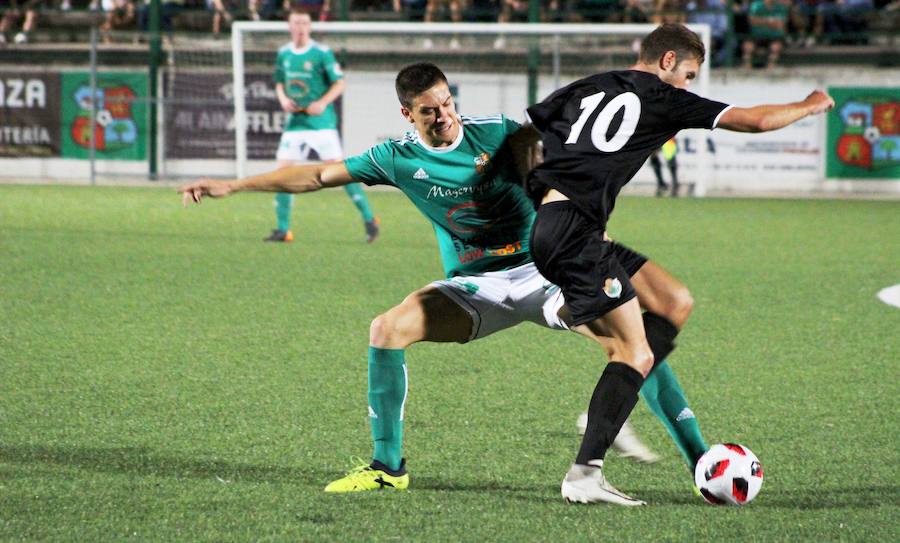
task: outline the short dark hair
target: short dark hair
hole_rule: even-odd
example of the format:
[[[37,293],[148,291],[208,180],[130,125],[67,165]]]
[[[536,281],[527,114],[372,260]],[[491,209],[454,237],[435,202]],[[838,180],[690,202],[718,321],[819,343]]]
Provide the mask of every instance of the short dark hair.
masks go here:
[[[640,61],[648,64],[657,62],[667,51],[675,51],[677,62],[691,57],[702,64],[705,58],[705,47],[698,35],[681,24],[662,24],[644,38],[641,43],[640,54]]]
[[[434,86],[440,82],[448,83],[446,77],[442,71],[434,64],[425,62],[408,65],[403,68],[398,74],[395,81],[395,87],[398,98],[401,104],[406,108],[410,108],[415,97]]]
[[[302,7],[295,5],[291,5],[291,7],[286,15],[286,19],[290,19],[291,15],[304,15],[308,16],[312,18],[310,11],[307,10]]]

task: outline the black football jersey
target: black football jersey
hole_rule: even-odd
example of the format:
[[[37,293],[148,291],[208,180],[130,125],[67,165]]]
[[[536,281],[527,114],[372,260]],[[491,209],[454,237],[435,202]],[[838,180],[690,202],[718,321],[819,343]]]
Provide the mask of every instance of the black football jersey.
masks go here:
[[[637,172],[649,156],[680,130],[686,128],[714,128],[720,116],[729,106],[674,87],[664,82],[657,75],[635,70],[624,70],[601,73],[580,80],[560,89],[527,110],[530,120],[541,135],[544,148],[544,162],[532,171],[527,182],[528,193],[537,203],[548,188],[555,188],[567,196],[580,210],[605,227],[619,191]]]

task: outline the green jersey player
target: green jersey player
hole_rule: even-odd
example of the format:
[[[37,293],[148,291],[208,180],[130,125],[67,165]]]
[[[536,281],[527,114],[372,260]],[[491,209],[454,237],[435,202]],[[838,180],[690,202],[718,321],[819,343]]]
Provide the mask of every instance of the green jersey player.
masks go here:
[[[279,169],[308,161],[337,161],[343,157],[337,126],[338,119],[333,102],[342,94],[345,85],[341,68],[330,48],[311,39],[311,19],[309,13],[294,7],[287,18],[292,41],[278,50],[275,67],[276,92],[282,109],[289,114],[276,155]],[[293,241],[290,225],[293,194],[280,192],[275,198],[276,204],[277,227],[265,241]],[[379,232],[378,219],[373,215],[363,189],[357,184],[347,184],[344,188],[362,215],[368,243],[374,241]]]
[[[396,80],[402,115],[417,128],[402,138],[377,145],[361,155],[333,164],[298,166],[237,181],[201,181],[181,187],[185,203],[199,202],[203,195],[218,197],[241,191],[274,191],[307,192],[359,181],[397,186],[430,219],[438,240],[446,278],[426,285],[372,321],[368,356],[370,420],[374,445],[373,460],[326,486],[328,492],[348,492],[388,488],[403,489],[410,483],[402,455],[403,414],[407,389],[405,349],[417,342],[469,342],[528,320],[551,329],[567,329],[568,312],[558,289],[539,275],[532,262],[528,242],[535,211],[521,186],[521,168],[533,134],[501,115],[481,117],[457,116],[445,75],[433,64],[417,64],[403,68]],[[693,417],[670,368],[662,363],[648,378],[646,401],[666,424],[679,446],[686,442],[691,449],[685,457],[690,467],[706,446]],[[659,266],[622,247],[623,253],[633,256],[634,285],[648,307],[682,325],[690,311],[691,299],[686,289]],[[611,491],[607,501],[628,504]],[[599,338],[582,331],[588,337],[600,343]]]

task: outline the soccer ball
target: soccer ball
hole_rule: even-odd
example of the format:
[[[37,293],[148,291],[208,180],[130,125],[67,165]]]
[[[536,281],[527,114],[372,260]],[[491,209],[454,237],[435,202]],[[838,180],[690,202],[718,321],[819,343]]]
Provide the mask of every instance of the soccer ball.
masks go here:
[[[726,443],[713,445],[699,460],[695,469],[695,483],[706,501],[713,504],[745,505],[755,498],[763,484],[763,469],[757,457],[747,448],[738,444]]]

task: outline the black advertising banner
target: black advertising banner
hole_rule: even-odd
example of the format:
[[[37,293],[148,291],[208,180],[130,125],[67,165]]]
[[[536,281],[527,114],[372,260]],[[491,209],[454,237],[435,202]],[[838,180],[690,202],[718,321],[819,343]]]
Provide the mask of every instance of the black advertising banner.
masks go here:
[[[168,159],[234,159],[235,155],[232,84],[231,74],[203,73],[166,73],[164,77],[165,111],[165,152]],[[274,160],[281,133],[287,114],[281,111],[275,90],[275,84],[270,73],[247,73],[245,77],[247,121],[248,159],[263,159]]]
[[[61,145],[60,140],[61,126],[60,77],[58,73],[37,73],[0,71],[0,157],[54,157],[60,155]]]

